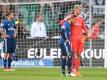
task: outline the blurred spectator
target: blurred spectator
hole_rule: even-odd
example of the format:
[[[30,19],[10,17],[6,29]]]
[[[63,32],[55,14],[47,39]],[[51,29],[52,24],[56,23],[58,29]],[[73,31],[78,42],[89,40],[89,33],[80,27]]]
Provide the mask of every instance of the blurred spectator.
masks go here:
[[[36,22],[33,23],[31,27],[31,33],[30,31],[31,37],[35,38],[33,37],[47,37],[45,24],[42,22],[42,16],[40,15],[36,17]]]
[[[24,23],[23,17],[21,14],[17,15],[16,19],[17,18],[15,21],[15,25],[16,23],[18,33],[17,37],[20,38],[25,38],[26,37],[25,34],[26,28],[24,27],[26,27]]]
[[[100,31],[101,21],[100,20],[96,20],[94,24],[93,22],[92,31],[91,38],[94,39],[99,38]]]
[[[38,0],[41,2],[40,6],[41,6],[40,9],[40,14],[44,15],[42,14],[44,14],[44,9],[45,3],[42,3],[42,2],[49,1],[51,0]],[[50,2],[48,5],[50,6],[52,13],[52,17],[54,17],[54,4]]]
[[[4,3],[8,3],[8,0],[2,0],[2,1],[4,4],[3,6],[2,4],[2,9],[3,15],[6,15],[7,11],[8,13],[9,11],[10,6],[8,5],[4,5],[6,4]]]
[[[16,20],[15,22],[18,30],[18,34],[17,37],[20,38],[25,38],[25,34],[24,36],[25,30],[26,32],[25,26],[23,22],[23,20]]]

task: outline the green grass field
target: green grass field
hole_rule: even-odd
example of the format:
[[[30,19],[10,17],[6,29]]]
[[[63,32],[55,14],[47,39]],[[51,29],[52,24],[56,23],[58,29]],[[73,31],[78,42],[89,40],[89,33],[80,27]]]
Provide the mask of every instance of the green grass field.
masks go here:
[[[14,69],[17,71],[13,72],[4,72],[2,68],[0,68],[0,80],[107,80],[107,69],[101,68],[81,68],[80,71],[82,75],[83,76],[78,77],[80,78],[74,77],[68,77],[60,76],[60,69],[58,68],[18,68]]]

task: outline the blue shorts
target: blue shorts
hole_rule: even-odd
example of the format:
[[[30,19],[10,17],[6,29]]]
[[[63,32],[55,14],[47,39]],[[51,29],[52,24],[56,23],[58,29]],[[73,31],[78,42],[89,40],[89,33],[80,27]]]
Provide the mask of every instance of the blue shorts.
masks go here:
[[[60,38],[60,42],[59,43],[61,51],[61,56],[67,56],[68,51],[69,52],[71,56],[71,50],[70,45],[71,44],[67,43],[65,45],[64,40],[63,38]]]
[[[16,45],[16,40],[14,39],[5,39],[4,41],[3,52],[6,53],[15,53]]]

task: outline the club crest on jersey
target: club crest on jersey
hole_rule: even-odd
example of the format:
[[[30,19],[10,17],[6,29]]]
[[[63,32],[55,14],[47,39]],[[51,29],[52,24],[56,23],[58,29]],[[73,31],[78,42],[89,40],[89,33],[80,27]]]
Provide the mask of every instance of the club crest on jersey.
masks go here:
[[[14,24],[8,24],[8,26],[14,26]]]
[[[83,25],[79,22],[77,21],[73,24],[76,26],[78,26],[76,27]]]

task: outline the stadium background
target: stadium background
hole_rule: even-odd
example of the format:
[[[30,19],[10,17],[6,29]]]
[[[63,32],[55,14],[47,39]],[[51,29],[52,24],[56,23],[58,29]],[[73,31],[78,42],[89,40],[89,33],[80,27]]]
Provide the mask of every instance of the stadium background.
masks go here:
[[[41,2],[38,0],[7,0],[9,2],[5,3],[4,3],[6,0],[0,0],[1,1],[0,6],[0,19],[2,20],[3,15],[5,15],[7,10],[10,10],[15,11],[16,15],[17,15],[16,19],[19,20],[23,21],[24,26],[26,30],[23,35],[21,35],[19,34],[17,38],[17,47],[15,55],[14,53],[14,58],[12,64],[14,66],[25,67],[43,66],[41,67],[48,66],[60,66],[60,51],[58,43],[59,38],[58,27],[58,21],[60,20],[70,12],[75,4],[79,4],[82,3],[83,7],[83,12],[82,14],[85,20],[89,30],[90,32],[91,30],[90,24],[91,26],[95,20],[100,19],[102,24],[101,25],[100,38],[96,40],[90,41],[92,40],[87,41],[85,45],[85,51],[83,56],[82,54],[83,66],[92,67],[104,67],[104,52],[105,54],[104,47],[105,38],[104,40],[105,21],[104,23],[105,15],[105,0],[92,0],[91,4],[90,1],[91,0],[45,0],[44,4],[46,5],[43,8],[43,22],[45,23],[47,31],[48,37],[47,39],[41,38],[31,38],[30,35],[30,30],[32,22],[34,22],[35,18],[40,12],[40,10],[42,2]],[[54,15],[52,15],[52,11],[50,5],[54,5]],[[0,66],[2,66],[2,57],[1,55],[0,62]],[[89,5],[90,3],[91,5],[91,6]],[[92,56],[91,58],[89,57]]]

